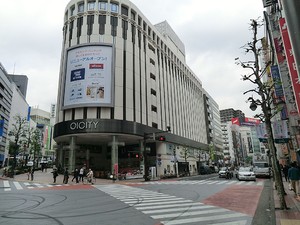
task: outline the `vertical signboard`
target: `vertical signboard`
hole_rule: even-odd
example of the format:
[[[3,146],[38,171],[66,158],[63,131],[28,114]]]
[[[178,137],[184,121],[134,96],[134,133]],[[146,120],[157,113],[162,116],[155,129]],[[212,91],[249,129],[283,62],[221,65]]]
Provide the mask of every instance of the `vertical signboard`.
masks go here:
[[[67,50],[66,58],[64,98],[63,105],[63,109],[88,106],[93,106],[97,107],[101,106],[112,107],[113,105],[113,66],[112,68],[113,60],[113,48],[109,45],[81,45]]]
[[[296,67],[295,58],[294,60],[293,50],[291,45],[289,36],[287,26],[285,19],[286,18],[280,18],[279,21],[280,28],[281,34],[283,41],[284,46],[290,75],[291,80],[294,93],[295,97],[295,101],[297,106],[298,113],[299,115],[300,99],[300,84]]]

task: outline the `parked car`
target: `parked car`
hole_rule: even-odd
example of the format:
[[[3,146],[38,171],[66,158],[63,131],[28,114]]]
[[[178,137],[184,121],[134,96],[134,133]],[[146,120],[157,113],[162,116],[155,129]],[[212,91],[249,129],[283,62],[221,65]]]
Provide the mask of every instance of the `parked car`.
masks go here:
[[[248,181],[249,180],[256,181],[256,176],[254,172],[253,171],[252,167],[240,167],[237,174],[237,179],[240,180],[244,180]]]

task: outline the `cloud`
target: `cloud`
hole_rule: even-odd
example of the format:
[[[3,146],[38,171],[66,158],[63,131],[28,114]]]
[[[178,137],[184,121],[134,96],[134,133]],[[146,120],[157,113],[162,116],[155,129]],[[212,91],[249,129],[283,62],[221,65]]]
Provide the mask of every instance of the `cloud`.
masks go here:
[[[249,84],[240,80],[243,70],[234,64],[234,59],[244,54],[240,47],[251,40],[251,32],[248,30],[250,19],[255,19],[262,15],[263,8],[261,0],[230,0],[226,1],[222,0],[187,0],[183,1],[175,0],[131,0],[153,24],[166,20],[186,46],[186,60],[187,64],[199,78],[202,82],[203,86],[219,105],[220,109],[229,108],[241,109],[247,113],[249,104],[244,101],[248,98],[241,93],[249,89]],[[9,73],[24,74],[29,77],[29,82],[27,94],[27,100],[30,105],[36,105],[45,110],[49,110],[50,104],[56,101],[62,43],[62,34],[64,11],[70,0],[19,0],[17,1],[2,1],[0,11],[0,26],[1,33],[0,52],[0,61]]]

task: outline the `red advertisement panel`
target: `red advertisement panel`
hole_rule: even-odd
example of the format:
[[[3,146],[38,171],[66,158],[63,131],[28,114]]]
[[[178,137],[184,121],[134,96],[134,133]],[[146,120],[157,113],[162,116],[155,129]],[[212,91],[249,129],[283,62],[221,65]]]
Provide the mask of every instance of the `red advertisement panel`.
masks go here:
[[[287,24],[286,23],[285,18],[280,18],[279,21],[280,28],[281,34],[283,41],[285,52],[287,59],[288,66],[291,80],[295,97],[295,101],[297,106],[298,113],[299,113],[300,101],[300,84],[298,74],[296,69],[296,65],[290,40],[287,28]]]

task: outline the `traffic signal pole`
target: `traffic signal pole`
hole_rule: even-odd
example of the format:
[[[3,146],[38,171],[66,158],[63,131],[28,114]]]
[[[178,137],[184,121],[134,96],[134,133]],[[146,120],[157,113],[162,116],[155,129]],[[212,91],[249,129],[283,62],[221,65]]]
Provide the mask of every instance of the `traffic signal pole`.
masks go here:
[[[167,131],[162,131],[150,133],[144,133],[143,142],[143,151],[144,169],[144,179],[145,181],[149,181],[150,180],[149,173],[148,152],[147,154],[146,146],[147,140],[151,140],[156,141],[156,136],[157,134],[161,134],[166,133],[171,131],[169,125],[167,128]],[[159,136],[158,140],[161,141],[166,141],[165,136]]]

